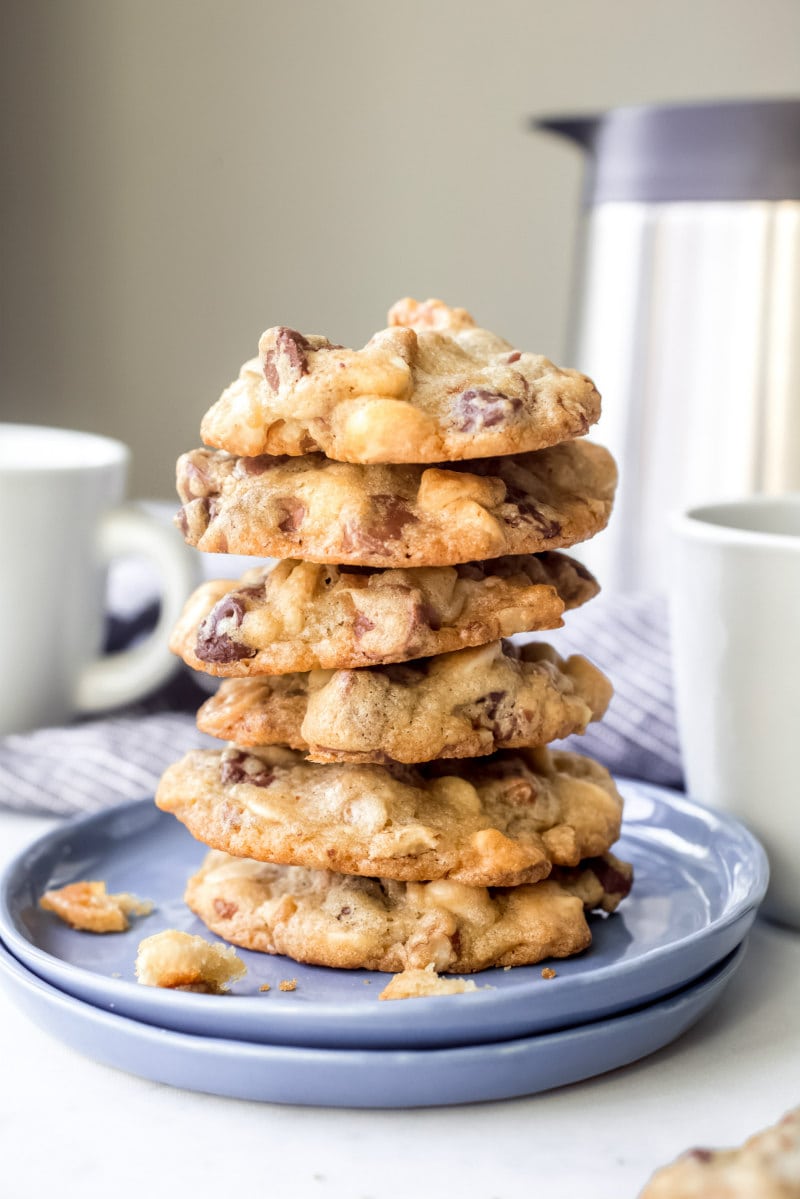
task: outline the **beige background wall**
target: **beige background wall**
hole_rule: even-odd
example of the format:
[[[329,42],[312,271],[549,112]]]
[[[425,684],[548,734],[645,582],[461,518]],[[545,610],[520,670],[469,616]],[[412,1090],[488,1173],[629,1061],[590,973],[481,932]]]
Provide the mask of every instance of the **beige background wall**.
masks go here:
[[[275,2],[271,0],[4,0],[0,41],[4,172],[0,415],[4,418],[91,428],[121,437],[135,447],[134,494],[170,496],[176,453],[197,443],[199,417],[250,354],[263,327],[280,322],[355,345],[381,324],[387,304],[402,294],[437,295],[464,306],[517,343],[558,357],[564,349],[581,168],[577,152],[525,129],[525,116],[643,101],[800,93],[800,5],[793,0],[486,0]]]

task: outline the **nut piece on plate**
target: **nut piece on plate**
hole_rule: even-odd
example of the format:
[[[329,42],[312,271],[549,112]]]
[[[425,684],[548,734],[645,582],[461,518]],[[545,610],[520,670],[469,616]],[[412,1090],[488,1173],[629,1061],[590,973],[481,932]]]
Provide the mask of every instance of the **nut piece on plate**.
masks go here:
[[[233,947],[206,941],[203,937],[172,929],[168,929],[144,939],[139,945],[135,968],[138,981],[142,985],[211,994],[225,994],[229,984],[241,980],[248,971]]]
[[[74,929],[96,933],[121,932],[129,928],[129,916],[145,916],[153,911],[152,901],[142,900],[129,893],[109,894],[104,881],[89,881],[81,880],[44,893],[39,902],[42,909],[52,912]]]
[[[409,968],[393,976],[379,996],[379,1000],[395,1000],[413,998],[420,998],[478,991],[478,986],[472,979],[448,978],[441,977],[435,970],[434,964],[430,965],[423,969]],[[493,989],[487,986],[480,989]]]
[[[797,1199],[800,1195],[800,1108],[794,1108],[776,1124],[754,1135],[738,1148],[725,1150],[693,1149],[656,1173],[641,1193],[640,1199]]]

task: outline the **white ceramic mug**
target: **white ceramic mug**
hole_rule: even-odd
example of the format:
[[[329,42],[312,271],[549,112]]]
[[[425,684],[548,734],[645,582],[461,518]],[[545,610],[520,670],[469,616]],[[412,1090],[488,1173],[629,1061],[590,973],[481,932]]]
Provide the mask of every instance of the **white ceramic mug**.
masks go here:
[[[763,911],[782,922],[800,927],[800,581],[800,492],[776,497],[763,496],[699,507],[672,519],[676,553],[672,571],[671,611],[678,725],[689,794],[741,818],[762,839],[770,859],[771,881]]]
[[[124,495],[129,453],[123,443],[88,433],[26,425],[0,424],[0,659],[3,669],[0,685],[0,733],[16,732],[63,722],[72,715],[111,708],[139,698],[167,678],[176,664],[166,647],[169,633],[196,578],[196,560],[177,534],[134,508],[119,507]],[[106,567],[111,557],[141,555],[155,562],[163,584],[161,611],[156,629],[145,641],[124,652],[102,656]]]

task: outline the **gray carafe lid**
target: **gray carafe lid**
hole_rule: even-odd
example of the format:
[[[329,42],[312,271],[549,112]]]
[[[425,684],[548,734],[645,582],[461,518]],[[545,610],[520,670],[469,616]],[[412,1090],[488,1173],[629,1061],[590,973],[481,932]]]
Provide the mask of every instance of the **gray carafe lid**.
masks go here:
[[[800,99],[732,101],[683,105],[621,107],[593,115],[531,118],[531,127],[565,136],[588,152],[589,163],[585,177],[584,200],[588,205],[613,200],[652,202],[669,201],[767,200],[772,201],[800,199]]]

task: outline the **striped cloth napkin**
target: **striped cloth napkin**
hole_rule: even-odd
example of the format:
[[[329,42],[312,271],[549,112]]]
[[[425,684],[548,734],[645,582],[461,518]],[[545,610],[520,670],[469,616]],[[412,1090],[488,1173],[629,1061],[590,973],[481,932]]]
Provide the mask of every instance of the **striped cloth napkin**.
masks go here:
[[[103,718],[0,738],[0,804],[17,809],[65,815],[84,813],[126,801],[151,796],[164,768],[192,747],[219,744],[195,730],[194,713],[207,694],[182,665],[172,680],[146,702]],[[583,608],[569,613],[565,628],[545,635],[562,655],[582,652],[606,672],[614,684],[615,694],[606,717],[580,737],[571,737],[562,744],[600,760],[614,773],[671,786],[680,786],[682,778],[674,715],[666,604],[660,597],[602,595]],[[131,610],[132,588],[127,580],[124,609],[112,614],[108,648],[119,649],[142,634],[155,621],[156,609],[151,597],[143,596],[138,612]]]

